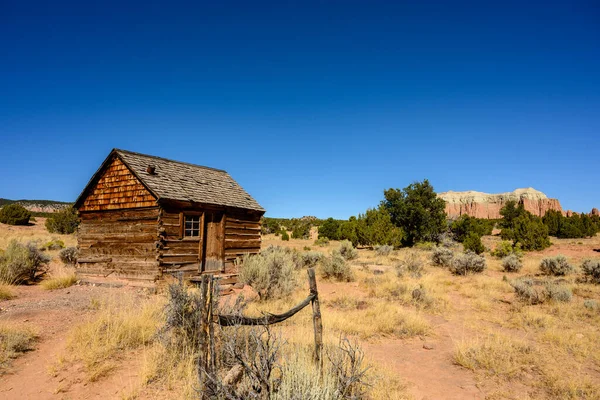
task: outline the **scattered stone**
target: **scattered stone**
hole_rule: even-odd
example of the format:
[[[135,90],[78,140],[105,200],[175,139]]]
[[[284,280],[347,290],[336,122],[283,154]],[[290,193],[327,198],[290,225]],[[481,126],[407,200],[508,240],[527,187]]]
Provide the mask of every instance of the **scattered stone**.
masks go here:
[[[374,275],[380,275],[384,274],[384,271],[379,269],[374,269],[373,272]]]
[[[429,343],[425,343],[424,345],[423,343],[423,348],[427,350],[431,350],[435,349],[435,346],[433,344]]]

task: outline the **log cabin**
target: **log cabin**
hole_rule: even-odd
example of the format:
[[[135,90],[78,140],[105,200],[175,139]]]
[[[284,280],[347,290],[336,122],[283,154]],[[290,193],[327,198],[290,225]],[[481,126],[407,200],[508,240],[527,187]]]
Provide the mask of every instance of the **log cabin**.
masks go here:
[[[127,284],[142,286],[155,286],[169,276],[177,274],[193,279],[203,274],[215,274],[230,283],[236,281],[236,259],[245,255],[259,253],[261,244],[260,219],[265,211],[226,171],[118,149],[113,149],[86,186],[74,204],[80,218],[78,237],[79,255],[76,274],[83,282]]]

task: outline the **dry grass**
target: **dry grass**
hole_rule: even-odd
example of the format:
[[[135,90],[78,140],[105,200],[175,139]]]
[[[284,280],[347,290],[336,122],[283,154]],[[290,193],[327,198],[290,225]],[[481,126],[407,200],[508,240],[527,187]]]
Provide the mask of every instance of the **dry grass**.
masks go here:
[[[74,268],[70,267],[62,266],[55,266],[54,270],[50,274],[50,276],[42,281],[41,284],[42,288],[46,290],[54,290],[59,289],[66,288],[75,284],[77,280]]]
[[[472,370],[483,370],[490,375],[511,378],[530,370],[535,365],[534,360],[536,356],[535,352],[532,346],[523,341],[503,335],[497,334],[492,334],[485,337],[480,337],[473,339],[464,339],[456,344],[453,360],[457,364]]]
[[[148,345],[152,342],[160,323],[161,306],[163,302],[161,298],[140,299],[133,296],[122,295],[117,298],[106,299],[100,302],[97,313],[72,331],[68,340],[68,350],[70,360],[83,362],[89,381],[95,381],[109,373],[115,368],[116,362],[123,351],[134,349]]]
[[[1,321],[0,322],[0,375],[10,367],[10,363],[12,359],[16,358],[23,353],[27,351],[33,350],[33,346],[35,342],[37,335],[32,329]]]
[[[50,233],[46,230],[45,225],[46,218],[40,217],[36,217],[36,222],[29,226],[13,226],[4,224],[0,224],[0,249],[4,249],[9,245],[10,241],[14,239],[21,243],[26,243],[30,241],[41,243],[39,245],[55,240],[60,240],[64,243],[66,247],[77,245],[77,239],[75,235],[63,235],[54,233]],[[55,251],[50,254],[59,253]]]
[[[7,284],[0,283],[0,300],[8,300],[14,298],[15,296],[12,286]]]

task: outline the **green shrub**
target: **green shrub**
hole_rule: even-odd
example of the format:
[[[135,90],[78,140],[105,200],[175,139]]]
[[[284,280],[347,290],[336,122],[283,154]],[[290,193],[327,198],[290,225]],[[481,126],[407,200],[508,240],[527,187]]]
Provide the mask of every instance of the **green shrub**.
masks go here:
[[[398,277],[403,277],[406,273],[410,273],[413,277],[417,278],[423,275],[424,269],[424,264],[419,255],[416,251],[410,251],[405,254],[394,266],[396,273]]]
[[[516,255],[519,258],[521,258],[523,254],[520,244],[514,246],[512,242],[508,240],[502,240],[491,253],[494,257],[503,258],[512,254]]]
[[[450,270],[453,274],[458,275],[466,275],[470,273],[480,273],[484,271],[486,267],[486,262],[485,257],[476,254],[471,252],[460,254],[455,255],[450,264]]]
[[[420,241],[435,241],[440,234],[446,229],[445,201],[437,196],[433,188],[427,179],[420,182],[416,182],[408,186],[401,190],[397,189],[389,189],[384,191],[384,198],[382,205],[389,214],[393,224],[402,230],[402,244],[406,246],[411,246]]]
[[[0,282],[10,284],[17,284],[34,279],[37,271],[49,262],[50,258],[41,252],[33,242],[29,242],[27,245],[19,244],[16,240],[12,240],[5,251],[0,257]]]
[[[77,248],[75,247],[69,247],[64,249],[59,252],[59,257],[63,263],[69,265],[73,265],[77,263],[78,255],[79,253]]]
[[[600,259],[591,260],[593,259],[585,259],[581,265],[581,268],[584,275],[594,283],[600,283]]]
[[[329,239],[325,237],[319,237],[316,241],[315,239],[314,245],[321,247],[326,247],[329,243]]]
[[[518,256],[514,254],[509,254],[503,258],[501,264],[505,272],[519,272],[522,268],[522,263]]]
[[[47,229],[50,233],[69,234],[74,233],[77,228],[79,223],[79,219],[77,215],[77,211],[72,207],[66,207],[60,211],[55,213],[50,217],[46,221],[45,225]]]
[[[340,230],[340,222],[332,218],[328,218],[319,226],[318,231],[318,238],[322,238],[334,240],[339,240]]]
[[[573,272],[574,271],[574,267],[568,263],[566,257],[562,255],[559,255],[555,257],[549,257],[545,258],[541,261],[540,268],[543,274],[550,275],[559,276],[563,276]]]
[[[339,252],[342,257],[346,260],[352,260],[358,257],[358,252],[353,246],[351,242],[347,240],[345,240],[340,243]]]
[[[0,223],[11,225],[27,225],[31,217],[31,212],[19,204],[14,203],[5,206],[0,209]]]
[[[482,253],[486,250],[481,240],[481,238],[478,234],[474,232],[469,232],[463,242],[463,246],[465,251],[470,251],[480,255]]]
[[[393,250],[393,247],[389,245],[376,245],[374,248],[377,255],[380,256],[389,256]]]
[[[288,296],[293,292],[297,285],[294,273],[296,263],[291,252],[279,247],[271,246],[257,255],[249,255],[244,258],[240,271],[240,281],[249,285],[259,294],[260,298],[264,300],[272,298],[283,298]]]
[[[297,239],[309,239],[310,237],[310,232],[311,224],[307,222],[308,223],[300,223],[296,224],[292,231],[292,238]]]
[[[282,231],[281,233],[281,237],[282,241],[289,241],[290,239],[289,235],[286,231]]]
[[[502,239],[507,240],[512,240],[515,246],[520,245],[522,249],[527,251],[538,250],[542,250],[551,245],[548,235],[548,228],[542,221],[542,219],[532,214],[524,209],[523,204],[519,204],[517,208],[514,201],[510,201],[499,211],[504,218],[501,222],[502,229],[501,234]]]
[[[432,263],[437,266],[444,267],[450,267],[451,262],[454,257],[454,252],[448,248],[444,247],[435,247],[432,252],[431,257]]]
[[[333,250],[330,257],[324,259],[322,263],[322,270],[324,278],[331,278],[335,279],[339,281],[344,281],[349,282],[354,280],[354,274],[350,266],[346,263],[346,259],[342,255],[339,250]]]
[[[462,243],[471,233],[475,233],[480,237],[486,235],[491,235],[494,224],[493,220],[473,218],[467,214],[463,214],[457,219],[451,223],[450,228],[455,240]]]

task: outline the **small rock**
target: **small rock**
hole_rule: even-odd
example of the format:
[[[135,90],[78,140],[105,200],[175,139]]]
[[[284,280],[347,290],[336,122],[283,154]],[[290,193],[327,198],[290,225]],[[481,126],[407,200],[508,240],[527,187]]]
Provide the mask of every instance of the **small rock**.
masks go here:
[[[28,322],[29,320],[28,319],[24,319],[23,322]]]
[[[584,336],[583,334],[579,333],[574,336],[578,339],[582,339]]]
[[[373,272],[374,275],[380,275],[384,274],[384,271],[379,269],[374,269]]]
[[[436,347],[433,344],[429,343],[425,343],[424,345],[423,343],[423,348],[427,350],[432,350]]]

